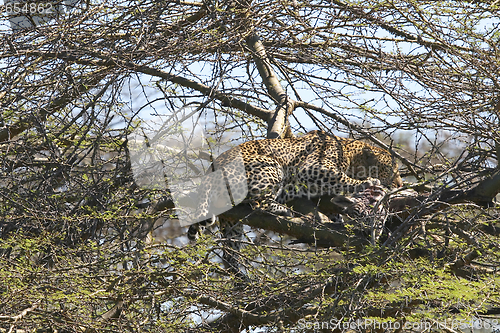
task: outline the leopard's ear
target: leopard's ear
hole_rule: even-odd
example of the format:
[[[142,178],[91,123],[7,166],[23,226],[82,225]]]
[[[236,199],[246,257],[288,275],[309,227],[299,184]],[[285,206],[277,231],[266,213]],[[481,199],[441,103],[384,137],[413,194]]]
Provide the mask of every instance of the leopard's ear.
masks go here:
[[[378,159],[376,154],[374,152],[370,147],[365,147],[362,149],[362,153],[367,165],[375,165],[378,163]]]

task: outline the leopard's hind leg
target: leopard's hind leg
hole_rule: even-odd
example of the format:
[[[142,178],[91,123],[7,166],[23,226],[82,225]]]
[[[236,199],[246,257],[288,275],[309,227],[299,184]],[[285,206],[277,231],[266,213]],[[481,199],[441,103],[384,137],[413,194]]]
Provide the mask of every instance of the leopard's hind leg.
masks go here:
[[[273,158],[266,156],[259,156],[259,158],[246,164],[247,166],[248,196],[253,205],[261,209],[277,215],[287,216],[291,216],[291,211],[287,206],[283,205],[284,202],[280,200],[284,184],[286,182],[285,171],[282,165]]]
[[[237,278],[241,280],[246,280],[246,275],[244,269],[245,267],[244,260],[240,253],[244,236],[244,231],[243,224],[240,222],[234,223],[222,217],[219,217],[219,226],[221,234],[224,240],[223,245],[223,256],[222,258],[225,269],[227,270]]]

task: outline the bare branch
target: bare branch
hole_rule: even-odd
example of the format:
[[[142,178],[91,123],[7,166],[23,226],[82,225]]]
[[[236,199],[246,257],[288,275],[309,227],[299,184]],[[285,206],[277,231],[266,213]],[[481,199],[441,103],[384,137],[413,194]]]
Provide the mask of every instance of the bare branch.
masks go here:
[[[104,77],[110,73],[110,69],[106,67],[97,71],[86,77],[81,79],[80,83],[75,84],[73,88],[53,100],[47,105],[41,108],[39,114],[41,118],[45,118],[49,115],[58,111],[65,107],[74,100],[80,97],[85,93],[94,88]],[[33,126],[33,122],[28,119],[23,119],[14,124],[6,126],[0,129],[0,142],[11,140],[21,133]]]
[[[29,307],[25,309],[20,313],[19,314],[14,316],[10,316],[0,315],[0,321],[7,321],[11,322],[16,323],[21,320],[27,315],[37,309],[40,304],[40,301],[36,301],[38,302],[35,302]]]
[[[252,32],[247,39],[247,43],[252,52],[253,57],[263,82],[267,88],[268,91],[276,103],[277,107],[269,122],[268,133],[267,137],[271,139],[276,138],[283,138],[286,132],[285,132],[287,125],[287,117],[294,111],[294,106],[292,102],[288,102],[286,93],[282,87],[280,82],[274,70],[273,70],[264,46],[256,32]]]

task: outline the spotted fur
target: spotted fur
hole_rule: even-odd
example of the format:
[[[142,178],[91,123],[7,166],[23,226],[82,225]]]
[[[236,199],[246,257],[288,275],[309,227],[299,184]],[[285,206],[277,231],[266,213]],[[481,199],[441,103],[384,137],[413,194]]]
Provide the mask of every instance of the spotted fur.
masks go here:
[[[292,212],[284,203],[296,198],[312,198],[327,194],[332,195],[359,192],[373,185],[382,185],[389,188],[402,186],[402,181],[397,169],[397,165],[389,152],[358,140],[342,138],[319,131],[312,131],[303,136],[295,138],[254,140],[246,142],[225,152],[218,157],[213,164],[214,170],[221,170],[225,182],[215,182],[207,178],[200,185],[198,191],[198,207],[193,218],[201,222],[191,225],[188,232],[189,239],[194,240],[201,229],[214,223],[215,219],[209,212],[217,212],[218,202],[229,190],[232,202],[238,202],[246,198],[256,206],[275,214],[289,216]]]

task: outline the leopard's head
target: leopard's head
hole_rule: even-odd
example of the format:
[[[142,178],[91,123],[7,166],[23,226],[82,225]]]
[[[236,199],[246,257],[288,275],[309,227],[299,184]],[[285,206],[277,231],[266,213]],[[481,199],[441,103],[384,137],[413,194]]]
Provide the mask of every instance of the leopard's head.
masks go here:
[[[398,166],[395,160],[388,151],[367,145],[362,148],[360,153],[354,156],[351,161],[352,176],[357,179],[372,178],[380,179],[381,184],[389,188],[400,187],[403,185],[401,177],[398,170]]]

